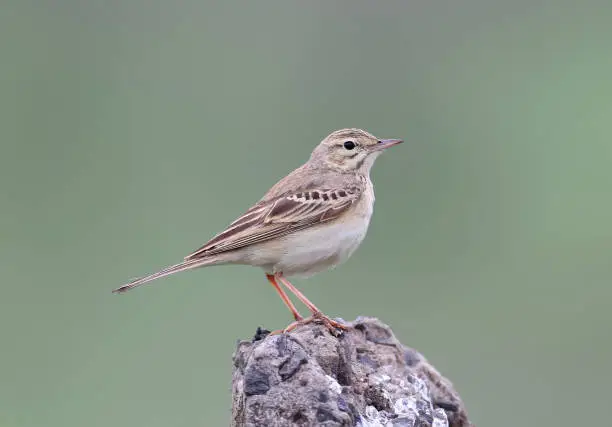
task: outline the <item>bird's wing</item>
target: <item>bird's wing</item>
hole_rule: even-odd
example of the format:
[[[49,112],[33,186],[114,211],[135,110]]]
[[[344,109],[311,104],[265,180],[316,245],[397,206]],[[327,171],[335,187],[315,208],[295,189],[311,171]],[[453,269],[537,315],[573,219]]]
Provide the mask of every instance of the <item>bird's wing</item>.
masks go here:
[[[259,202],[207,243],[186,257],[185,260],[192,260],[245,247],[287,235],[299,230],[336,219],[349,209],[361,196],[362,192],[358,187],[339,189],[314,189],[298,192],[290,192],[273,199]]]

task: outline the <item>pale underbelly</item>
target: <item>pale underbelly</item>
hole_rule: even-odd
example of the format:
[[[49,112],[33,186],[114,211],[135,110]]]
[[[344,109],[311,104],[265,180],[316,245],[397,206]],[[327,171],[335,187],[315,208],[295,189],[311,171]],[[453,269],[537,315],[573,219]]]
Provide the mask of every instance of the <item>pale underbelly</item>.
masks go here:
[[[309,276],[319,272],[327,270],[347,260],[359,246],[365,237],[369,223],[369,219],[362,217],[357,217],[348,222],[321,225],[272,241],[267,242],[254,246],[249,252],[250,263],[261,267],[268,273],[282,273],[287,276]]]

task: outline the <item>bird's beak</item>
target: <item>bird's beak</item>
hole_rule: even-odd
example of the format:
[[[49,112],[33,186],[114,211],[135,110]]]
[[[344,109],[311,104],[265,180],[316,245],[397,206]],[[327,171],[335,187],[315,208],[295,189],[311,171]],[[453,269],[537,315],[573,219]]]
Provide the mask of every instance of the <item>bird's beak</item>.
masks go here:
[[[399,144],[403,142],[403,140],[399,139],[384,139],[378,141],[378,144],[371,146],[372,151],[381,151],[393,146]]]

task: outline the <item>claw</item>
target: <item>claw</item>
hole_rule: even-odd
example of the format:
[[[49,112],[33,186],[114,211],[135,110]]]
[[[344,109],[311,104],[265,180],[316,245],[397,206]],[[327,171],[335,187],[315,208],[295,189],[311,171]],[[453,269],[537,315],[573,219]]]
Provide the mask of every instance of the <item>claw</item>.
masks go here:
[[[320,319],[322,322],[334,336],[340,336],[344,331],[348,330],[348,327],[326,316]]]
[[[288,325],[283,331],[284,333],[288,333],[290,332],[299,326],[305,325],[310,323],[315,320],[314,317],[310,316],[312,317],[304,318],[300,319],[293,322]]]
[[[337,337],[341,335],[343,331],[348,330],[348,327],[332,319],[325,315],[321,312],[314,312],[313,315],[307,318],[298,320],[293,322],[286,327],[283,332],[288,333],[292,331],[298,327],[304,325],[314,322],[322,323],[329,330],[332,335]]]
[[[312,315],[314,318],[324,324],[333,336],[338,337],[345,331],[349,328],[348,327],[326,316],[322,313],[319,312]]]

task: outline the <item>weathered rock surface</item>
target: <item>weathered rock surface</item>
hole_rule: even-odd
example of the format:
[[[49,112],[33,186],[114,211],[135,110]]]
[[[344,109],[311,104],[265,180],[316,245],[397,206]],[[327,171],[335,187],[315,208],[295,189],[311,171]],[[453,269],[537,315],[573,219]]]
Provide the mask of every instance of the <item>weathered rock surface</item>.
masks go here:
[[[395,337],[389,327],[375,318],[359,318],[348,325],[350,329],[338,337],[333,337],[324,326],[314,323],[301,326],[288,334],[269,335],[259,330],[253,340],[240,342],[234,355],[232,426],[259,427],[309,426],[416,427],[472,427],[463,403],[450,382],[445,378],[418,352],[401,344]]]

